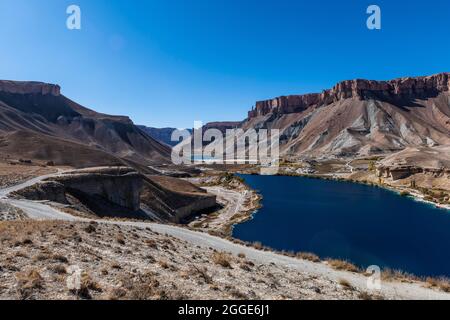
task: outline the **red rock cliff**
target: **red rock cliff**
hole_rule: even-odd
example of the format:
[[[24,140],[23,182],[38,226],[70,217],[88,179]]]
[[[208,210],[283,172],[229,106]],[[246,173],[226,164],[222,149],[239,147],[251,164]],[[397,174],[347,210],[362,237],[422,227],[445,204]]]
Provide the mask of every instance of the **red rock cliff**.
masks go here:
[[[59,96],[60,94],[60,86],[52,84],[49,84],[41,82],[26,82],[16,81],[0,80],[0,92],[4,92],[16,94],[37,94]]]
[[[375,95],[387,98],[415,98],[430,94],[434,94],[446,91],[450,91],[450,73],[442,73],[426,77],[408,78],[401,78],[388,81],[382,81],[364,80],[360,79],[343,81],[335,85],[332,89],[326,90],[321,93],[317,93],[301,95],[294,95],[278,97],[270,100],[260,101],[256,103],[256,107],[251,110],[248,114],[249,119],[258,116],[266,115],[271,112],[286,113],[299,112],[313,105],[326,105],[338,101],[342,99],[353,98],[367,99]]]

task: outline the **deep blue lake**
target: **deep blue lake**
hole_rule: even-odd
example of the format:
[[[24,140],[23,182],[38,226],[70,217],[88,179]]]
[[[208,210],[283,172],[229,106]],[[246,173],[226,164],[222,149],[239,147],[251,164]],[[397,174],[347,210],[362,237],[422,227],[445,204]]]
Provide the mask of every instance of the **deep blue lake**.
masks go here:
[[[279,250],[312,252],[323,258],[338,258],[348,260],[362,267],[373,265],[403,270],[421,276],[450,276],[450,211],[428,205],[380,188],[351,183],[304,178],[299,177],[242,175],[248,185],[263,195],[262,208],[255,214],[253,219],[236,226],[233,232],[234,237],[247,241],[259,241],[265,245]]]

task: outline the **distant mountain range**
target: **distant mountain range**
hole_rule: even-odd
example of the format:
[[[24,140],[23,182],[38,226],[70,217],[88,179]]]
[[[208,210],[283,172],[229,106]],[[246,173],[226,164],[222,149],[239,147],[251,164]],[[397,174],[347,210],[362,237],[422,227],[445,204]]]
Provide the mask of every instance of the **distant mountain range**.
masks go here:
[[[152,138],[140,129],[127,117],[102,114],[86,108],[67,98],[60,93],[60,86],[37,82],[0,81],[0,154],[4,157],[19,157],[29,159],[51,161],[58,165],[68,165],[79,167],[128,162],[145,165],[170,161],[170,148]]]
[[[240,125],[244,129],[256,128],[279,129],[281,136],[281,154],[296,157],[349,157],[391,153],[413,146],[422,146],[431,147],[441,145],[450,145],[450,73],[442,73],[427,77],[403,78],[387,81],[353,80],[340,82],[331,89],[314,94],[284,96],[257,102],[255,107],[248,113],[248,118]]]
[[[172,133],[176,130],[178,129],[174,128],[158,128],[148,127],[140,125],[139,128],[150,136],[154,139],[167,145],[171,147],[172,147],[178,144],[178,142],[176,141],[172,141],[171,136],[172,138]],[[192,129],[187,129],[188,131],[192,133]]]
[[[179,142],[171,140],[172,134],[177,129],[173,128],[157,128],[142,126],[137,126],[142,130],[150,136],[155,139],[167,145],[172,147],[178,144]],[[225,133],[227,129],[231,129],[239,127],[241,124],[241,122],[225,121],[221,122],[210,122],[203,126],[203,133],[207,130],[212,128],[220,130],[223,133]],[[187,129],[192,135],[193,129]]]

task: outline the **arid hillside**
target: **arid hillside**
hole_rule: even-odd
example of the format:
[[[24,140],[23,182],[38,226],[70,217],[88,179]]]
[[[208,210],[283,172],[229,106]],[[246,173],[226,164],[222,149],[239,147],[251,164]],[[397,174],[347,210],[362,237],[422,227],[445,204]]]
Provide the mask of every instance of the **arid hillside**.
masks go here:
[[[9,250],[0,252],[0,299],[111,299],[115,300],[180,299],[344,299],[374,299],[383,297],[354,288],[347,280],[335,281],[323,280],[307,273],[303,273],[285,266],[278,266],[253,262],[243,254],[236,256],[211,249],[196,247],[185,241],[145,229],[94,223],[80,223],[17,221],[15,222],[0,222],[0,243]],[[76,290],[67,285],[69,279],[75,270],[80,270],[81,286]]]
[[[170,154],[170,148],[152,138],[141,130],[127,117],[106,115],[95,112],[80,105],[62,95],[59,86],[38,82],[0,81],[0,152],[5,156],[25,158],[29,159],[51,161],[58,165],[67,165],[81,167],[122,163],[122,159],[143,165],[155,163],[168,162]]]
[[[282,154],[296,157],[300,156],[323,157],[350,157],[393,153],[412,146],[431,147],[450,144],[450,75],[446,73],[426,77],[404,78],[387,81],[354,80],[341,82],[331,89],[317,94],[296,95],[279,97],[271,100],[257,102],[255,107],[249,113],[248,119],[241,126],[245,129],[255,128],[280,129]]]

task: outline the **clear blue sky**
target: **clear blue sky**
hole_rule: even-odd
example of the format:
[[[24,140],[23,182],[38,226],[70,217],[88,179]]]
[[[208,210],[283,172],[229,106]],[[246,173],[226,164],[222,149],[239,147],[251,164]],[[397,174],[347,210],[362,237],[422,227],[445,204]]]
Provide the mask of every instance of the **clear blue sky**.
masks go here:
[[[356,78],[385,79],[403,76],[426,75],[450,70],[450,0],[409,1],[405,0],[374,1],[356,0],[330,1],[272,0],[72,0],[0,0],[0,79],[36,80],[60,84],[65,95],[86,106],[105,113],[129,115],[135,123],[156,126],[193,127],[193,121],[242,120],[255,101],[281,95],[322,91],[340,80]],[[82,12],[82,31],[69,31],[66,27],[66,7],[71,4],[80,5]],[[366,8],[371,4],[378,4],[382,10],[382,31],[371,31],[366,28]]]

